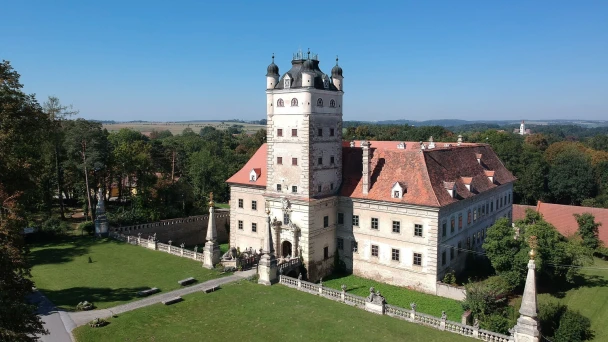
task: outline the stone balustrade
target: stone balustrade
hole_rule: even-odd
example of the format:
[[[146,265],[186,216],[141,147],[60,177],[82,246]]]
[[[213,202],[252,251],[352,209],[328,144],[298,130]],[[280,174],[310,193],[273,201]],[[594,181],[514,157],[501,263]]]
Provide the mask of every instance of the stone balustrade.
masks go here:
[[[150,249],[168,253],[174,255],[191,259],[202,262],[204,262],[204,254],[201,247],[201,252],[196,251],[196,252],[180,247],[167,244],[161,243],[152,239],[141,238],[141,236],[135,236],[125,235],[115,232],[110,232],[108,237],[121,241],[126,242],[133,245],[139,246]]]
[[[474,338],[485,341],[498,342],[513,342],[512,337],[480,329],[478,326],[471,326],[448,320],[445,314],[440,318],[415,311],[415,304],[413,309],[407,309],[387,304],[381,304],[382,309],[374,312],[383,314],[410,322],[423,325],[437,329]],[[283,275],[279,275],[279,283],[289,287],[313,294],[319,295],[332,300],[365,309],[367,300],[366,298],[346,293],[345,288],[341,291],[325,287],[321,284],[316,284]]]

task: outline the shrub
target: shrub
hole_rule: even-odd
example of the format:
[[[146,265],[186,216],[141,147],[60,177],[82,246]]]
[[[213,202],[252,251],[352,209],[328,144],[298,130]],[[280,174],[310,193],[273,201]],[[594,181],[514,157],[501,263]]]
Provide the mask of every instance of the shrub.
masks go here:
[[[95,318],[93,321],[89,322],[89,326],[94,328],[101,327],[102,327],[108,324],[108,323],[105,319],[99,318]]]
[[[494,313],[487,316],[481,321],[480,326],[483,329],[502,334],[509,335],[509,329],[512,325],[508,318],[503,315],[499,313]]]
[[[95,308],[93,304],[94,303],[92,303],[85,301],[77,304],[76,309],[80,311],[86,311],[91,310]]]
[[[538,316],[539,322],[541,329],[543,335],[548,336],[554,336],[557,329],[558,329],[560,320],[562,316],[567,309],[565,305],[560,304],[556,301],[548,301],[539,305],[539,311]]]
[[[94,222],[90,221],[88,221],[80,223],[78,227],[81,232],[91,235],[93,234],[95,230],[95,226]]]
[[[566,310],[559,321],[559,328],[556,330],[553,342],[575,342],[584,341],[593,337],[593,334],[590,328],[591,324],[590,320],[586,317],[577,312],[570,310]]]
[[[451,270],[450,271],[446,273],[443,279],[443,283],[451,285],[457,285],[456,282],[455,270]]]
[[[50,218],[43,222],[41,228],[41,232],[46,235],[60,235],[66,233],[69,229],[69,225],[65,222],[62,221],[57,218]]]

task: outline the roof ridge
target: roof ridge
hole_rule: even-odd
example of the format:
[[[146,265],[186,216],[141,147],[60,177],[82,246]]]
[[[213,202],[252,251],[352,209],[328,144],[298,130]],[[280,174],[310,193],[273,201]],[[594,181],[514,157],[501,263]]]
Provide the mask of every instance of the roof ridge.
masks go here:
[[[421,154],[422,158],[423,170],[423,181],[427,182],[432,194],[435,201],[434,205],[439,206],[440,206],[440,202],[438,198],[430,178],[429,174],[426,160],[426,156],[430,154],[422,153]],[[455,181],[454,184],[456,183]]]

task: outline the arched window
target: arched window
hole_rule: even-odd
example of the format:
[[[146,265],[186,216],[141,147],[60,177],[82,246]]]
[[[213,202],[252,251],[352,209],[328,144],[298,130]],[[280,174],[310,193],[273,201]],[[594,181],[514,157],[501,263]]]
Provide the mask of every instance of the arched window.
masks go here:
[[[335,100],[331,99],[330,102],[330,107],[335,108],[336,106]]]
[[[317,106],[319,107],[323,107],[323,101],[320,97],[317,101]]]
[[[277,107],[284,107],[284,100],[282,99],[278,99],[277,102]]]
[[[298,106],[298,102],[297,98],[293,98],[291,101],[291,106],[294,107]]]

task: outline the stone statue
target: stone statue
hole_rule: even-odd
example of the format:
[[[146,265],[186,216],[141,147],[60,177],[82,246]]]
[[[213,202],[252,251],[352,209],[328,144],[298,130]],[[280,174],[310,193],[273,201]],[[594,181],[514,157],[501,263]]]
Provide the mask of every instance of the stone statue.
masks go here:
[[[374,287],[371,287],[370,290],[370,294],[367,298],[367,301],[371,303],[381,305],[385,304],[385,298],[381,295],[380,291],[375,291]]]
[[[447,321],[447,315],[445,311],[442,311],[441,318],[441,319],[445,321],[446,319]]]
[[[479,321],[476,317],[474,320],[474,324],[473,325],[474,329],[479,329]]]
[[[416,307],[417,307],[416,303],[412,302],[410,305],[412,311],[416,311]]]
[[[301,280],[302,278],[302,273],[299,273],[298,278],[298,280]]]
[[[345,292],[347,288],[348,287],[344,284],[341,285],[341,289],[344,293]]]
[[[375,296],[375,291],[374,287],[370,287],[370,293],[367,298],[368,303],[369,302],[373,302],[373,300]]]
[[[154,233],[153,236],[153,241],[157,241],[156,237],[156,233]]]
[[[194,248],[194,252],[197,253],[198,249],[198,246],[195,246]]]
[[[237,250],[233,247],[232,247],[220,258],[223,260],[233,260],[235,259],[237,254]]]
[[[185,247],[185,243],[183,243],[179,246],[183,249]]]

